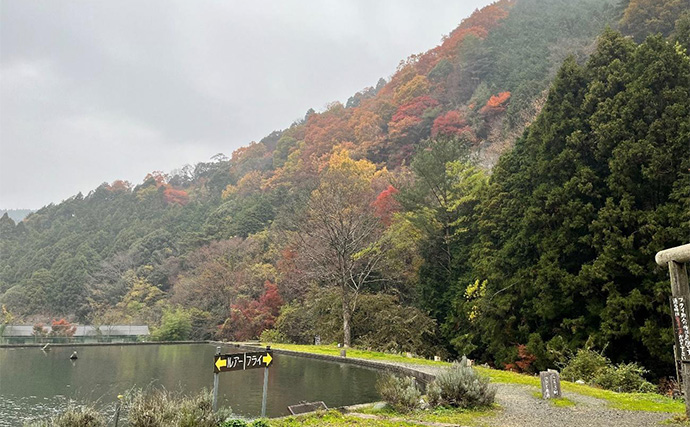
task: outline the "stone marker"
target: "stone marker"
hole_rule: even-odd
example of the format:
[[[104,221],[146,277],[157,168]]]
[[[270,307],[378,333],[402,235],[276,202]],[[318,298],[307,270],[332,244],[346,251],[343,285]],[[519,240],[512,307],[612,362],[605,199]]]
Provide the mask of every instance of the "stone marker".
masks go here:
[[[320,335],[316,335],[314,338],[314,345],[321,345],[321,339]]]
[[[549,370],[540,372],[540,378],[542,395],[543,399],[561,398],[562,394],[560,381],[560,377],[558,372],[554,370]]]
[[[439,362],[441,361],[441,357],[439,356],[434,356],[434,360],[435,362]]]
[[[346,357],[346,349],[341,349],[340,352],[340,356],[342,357]]]

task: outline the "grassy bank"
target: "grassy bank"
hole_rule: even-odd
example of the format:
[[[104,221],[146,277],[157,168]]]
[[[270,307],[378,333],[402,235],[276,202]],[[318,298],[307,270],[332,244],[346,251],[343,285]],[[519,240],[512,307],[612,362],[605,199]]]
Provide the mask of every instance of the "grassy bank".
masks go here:
[[[653,393],[620,393],[562,380],[562,387],[565,392],[570,392],[605,400],[611,408],[639,411],[681,413],[685,413],[685,403],[681,400],[675,400]],[[449,366],[448,362],[436,362],[421,358],[409,358],[399,355],[348,348],[346,357],[387,362],[403,363],[412,365]],[[540,381],[538,377],[534,376],[499,370],[477,366],[476,368],[483,374],[488,376],[495,383],[502,383],[519,384],[540,387]],[[322,345],[318,346],[308,345],[280,344],[269,344],[274,348],[302,352],[339,356],[341,348],[331,345]]]
[[[681,400],[676,400],[654,393],[620,393],[616,392],[567,381],[561,381],[562,389],[566,392],[570,392],[601,399],[606,400],[609,406],[616,409],[656,412],[685,413],[685,403]],[[478,370],[491,378],[492,382],[503,383],[521,384],[540,387],[540,381],[538,377],[511,372],[492,369],[479,366]]]
[[[478,419],[493,415],[496,412],[492,409],[479,410],[445,409],[441,408],[429,411],[416,411],[409,413],[401,414],[388,409],[376,410],[372,408],[364,408],[356,414],[343,414],[337,411],[331,411],[296,417],[270,420],[270,427],[315,426],[361,426],[382,427],[405,426],[420,426],[419,422],[428,423],[440,423],[462,425],[475,425]],[[371,418],[363,418],[367,416]]]
[[[446,362],[436,362],[422,358],[414,357],[410,358],[400,355],[351,348],[347,348],[347,357],[386,362],[404,363],[418,365],[449,366],[450,364]],[[285,344],[269,344],[261,345],[270,345],[272,348],[292,351],[326,355],[335,356],[339,356],[342,349],[334,345],[307,345]]]

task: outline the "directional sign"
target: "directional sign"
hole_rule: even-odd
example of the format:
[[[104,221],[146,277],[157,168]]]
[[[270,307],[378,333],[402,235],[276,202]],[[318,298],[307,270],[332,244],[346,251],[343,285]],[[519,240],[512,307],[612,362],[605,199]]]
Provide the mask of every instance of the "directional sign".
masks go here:
[[[253,352],[216,355],[214,358],[214,373],[261,368],[268,368],[273,360],[271,351],[263,351],[261,352]]]

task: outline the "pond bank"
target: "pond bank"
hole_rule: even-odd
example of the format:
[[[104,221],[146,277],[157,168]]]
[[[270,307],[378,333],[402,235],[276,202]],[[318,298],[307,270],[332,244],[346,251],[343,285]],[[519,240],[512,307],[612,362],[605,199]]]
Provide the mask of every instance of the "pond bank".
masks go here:
[[[0,348],[8,349],[17,348],[42,348],[48,344],[49,344],[49,347],[83,347],[106,346],[130,346],[153,345],[169,345],[192,344],[209,344],[211,341],[147,341],[145,342],[101,342],[83,343],[77,342],[71,343],[36,343],[14,344],[0,344]]]
[[[497,389],[497,399],[500,409],[481,414],[469,414],[463,425],[501,426],[546,426],[557,425],[601,427],[615,425],[622,427],[642,427],[668,421],[672,416],[685,413],[683,401],[676,401],[653,393],[618,393],[564,381],[563,388],[568,405],[540,398],[538,377],[478,367],[483,374],[489,376]],[[348,349],[348,357],[344,358],[337,355],[340,349],[333,346],[285,345],[275,343],[272,347],[273,352],[307,357],[322,358],[343,363],[362,364],[386,371],[407,375],[411,372],[423,375],[430,380],[449,363],[432,361],[360,350]],[[405,418],[409,423],[435,421],[446,422],[450,420],[443,417],[432,417],[422,414],[411,414]],[[364,412],[368,415],[376,415],[378,420],[390,419],[391,415],[360,407],[351,412]],[[311,425],[307,415],[303,423],[295,416],[293,425]],[[348,424],[351,420],[342,420],[343,425],[361,425],[357,423]],[[349,357],[350,352],[361,357]],[[328,425],[342,425],[336,422]]]
[[[271,351],[275,354],[283,354],[292,356],[333,362],[338,363],[343,363],[375,369],[384,373],[388,373],[414,377],[418,381],[425,385],[434,380],[436,373],[432,370],[421,370],[416,366],[406,366],[403,364],[392,362],[378,361],[359,358],[337,356],[333,355],[304,352],[271,347]],[[235,343],[236,348],[243,349],[247,351],[261,351],[267,347],[246,344],[242,343]],[[229,343],[215,342],[210,343],[221,346],[227,346]]]

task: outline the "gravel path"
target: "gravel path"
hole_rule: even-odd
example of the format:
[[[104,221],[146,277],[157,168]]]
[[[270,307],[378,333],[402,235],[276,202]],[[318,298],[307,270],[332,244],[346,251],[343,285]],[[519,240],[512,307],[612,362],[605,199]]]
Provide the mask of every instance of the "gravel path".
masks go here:
[[[574,402],[575,406],[563,407],[556,407],[553,402],[536,397],[533,393],[541,391],[536,387],[527,385],[494,383],[497,388],[496,401],[503,409],[495,415],[480,419],[479,424],[485,426],[516,427],[632,427],[641,427],[658,426],[660,422],[668,419],[673,415],[668,413],[621,410],[609,408],[604,400],[571,392],[564,391],[564,397]],[[442,368],[432,366],[420,365],[400,364],[426,373],[435,374]]]
[[[573,407],[556,407],[552,401],[544,400],[532,394],[539,389],[532,386],[512,384],[497,384],[497,401],[503,409],[499,414],[483,421],[489,426],[520,427],[526,426],[541,427],[552,426],[597,427],[611,426],[622,427],[645,427],[652,426],[671,417],[671,414],[665,413],[621,410],[609,408],[603,400],[570,392],[564,392],[564,397],[576,403]]]

